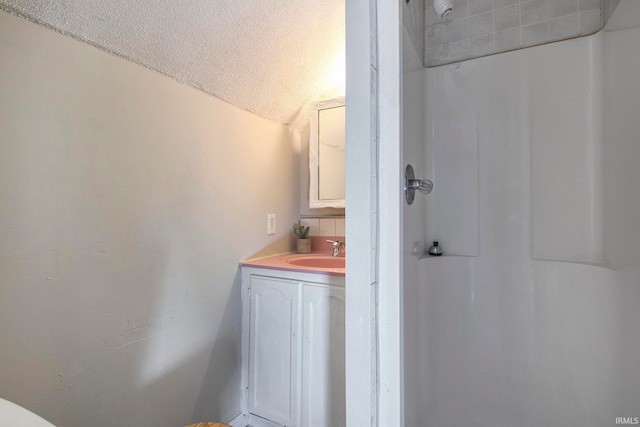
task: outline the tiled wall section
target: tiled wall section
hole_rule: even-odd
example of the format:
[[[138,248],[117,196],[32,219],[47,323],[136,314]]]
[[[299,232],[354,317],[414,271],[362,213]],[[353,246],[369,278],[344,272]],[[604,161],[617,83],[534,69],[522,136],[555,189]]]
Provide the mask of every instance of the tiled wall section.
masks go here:
[[[427,0],[425,6],[425,66],[430,67],[503,52],[595,33],[603,27],[620,0],[453,0],[453,11],[444,19],[437,17],[433,9],[433,0]]]
[[[345,236],[345,217],[336,217],[334,218],[305,218],[300,220],[301,223],[310,226],[310,236]]]
[[[425,0],[410,0],[408,1],[402,1],[403,8],[402,12],[403,24],[417,52],[422,56],[424,49],[424,37],[425,19],[424,15],[425,9]],[[432,4],[432,0],[427,0],[427,3]]]

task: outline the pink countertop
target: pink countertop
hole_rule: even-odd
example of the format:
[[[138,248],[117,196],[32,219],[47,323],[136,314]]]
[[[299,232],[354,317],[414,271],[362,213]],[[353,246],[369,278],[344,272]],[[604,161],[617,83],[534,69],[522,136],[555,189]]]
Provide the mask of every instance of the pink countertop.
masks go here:
[[[245,260],[241,262],[241,266],[266,268],[270,269],[324,274],[340,276],[345,276],[345,268],[338,268],[327,266],[317,266],[317,264],[323,264],[330,265],[346,259],[343,257],[333,257],[325,251],[321,252],[314,252],[307,254],[288,253],[262,258]],[[298,265],[293,263],[303,263],[308,265]]]

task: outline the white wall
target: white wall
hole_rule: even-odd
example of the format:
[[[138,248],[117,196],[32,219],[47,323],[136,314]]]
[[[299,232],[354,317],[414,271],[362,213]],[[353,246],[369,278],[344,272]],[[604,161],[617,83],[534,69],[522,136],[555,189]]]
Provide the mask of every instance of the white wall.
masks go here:
[[[615,417],[637,417],[640,380],[637,367],[640,290],[638,286],[640,259],[637,231],[638,193],[637,102],[640,92],[636,86],[638,32],[634,30],[567,41],[426,70],[427,130],[427,164],[433,164],[434,193],[445,184],[452,193],[427,199],[426,242],[438,236],[446,256],[419,261],[416,299],[412,313],[414,325],[417,370],[405,371],[407,378],[417,376],[419,400],[407,409],[407,426],[546,426],[569,425],[592,426],[615,425]],[[452,153],[475,153],[475,160],[464,154],[461,161],[477,164],[477,183]],[[471,239],[455,227],[477,224]],[[442,111],[462,113],[458,125],[455,117],[442,117]],[[476,245],[478,256],[454,256],[465,248],[472,255]],[[478,209],[464,208],[469,198],[478,202]],[[447,257],[448,247],[457,249]]]
[[[0,395],[27,407],[59,426],[179,426],[202,419],[228,421],[240,412],[240,339],[241,309],[238,261],[268,245],[273,250],[290,248],[290,225],[298,218],[296,162],[291,147],[292,136],[286,128],[237,109],[165,77],[5,13],[0,13],[0,300]],[[278,235],[266,237],[266,213],[277,213]]]

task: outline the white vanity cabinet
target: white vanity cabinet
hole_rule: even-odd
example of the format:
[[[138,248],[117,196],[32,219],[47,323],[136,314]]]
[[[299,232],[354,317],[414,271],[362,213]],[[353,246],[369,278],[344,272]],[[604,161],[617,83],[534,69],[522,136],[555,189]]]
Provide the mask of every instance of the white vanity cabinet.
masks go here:
[[[246,388],[244,407],[248,423],[255,427],[265,426],[310,427],[340,427],[345,425],[345,304],[344,277],[328,275],[243,267],[244,308],[243,323],[244,384]]]
[[[292,368],[298,358],[299,337],[298,330],[298,284],[294,282],[259,276],[251,276],[249,304],[250,308],[249,335],[248,398],[248,411],[253,414],[289,427],[295,424],[297,399],[297,370]]]
[[[302,361],[301,417],[301,426],[327,427],[346,426],[345,366],[345,296],[344,287],[317,286],[312,284],[302,283]]]

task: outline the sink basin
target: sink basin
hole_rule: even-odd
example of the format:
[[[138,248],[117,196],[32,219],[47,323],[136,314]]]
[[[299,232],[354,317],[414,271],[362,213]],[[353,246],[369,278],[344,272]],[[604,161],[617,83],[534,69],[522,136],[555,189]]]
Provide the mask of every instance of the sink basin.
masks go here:
[[[310,267],[319,268],[345,268],[345,257],[336,257],[320,255],[311,255],[309,256],[297,256],[286,260],[287,263],[298,266]]]

